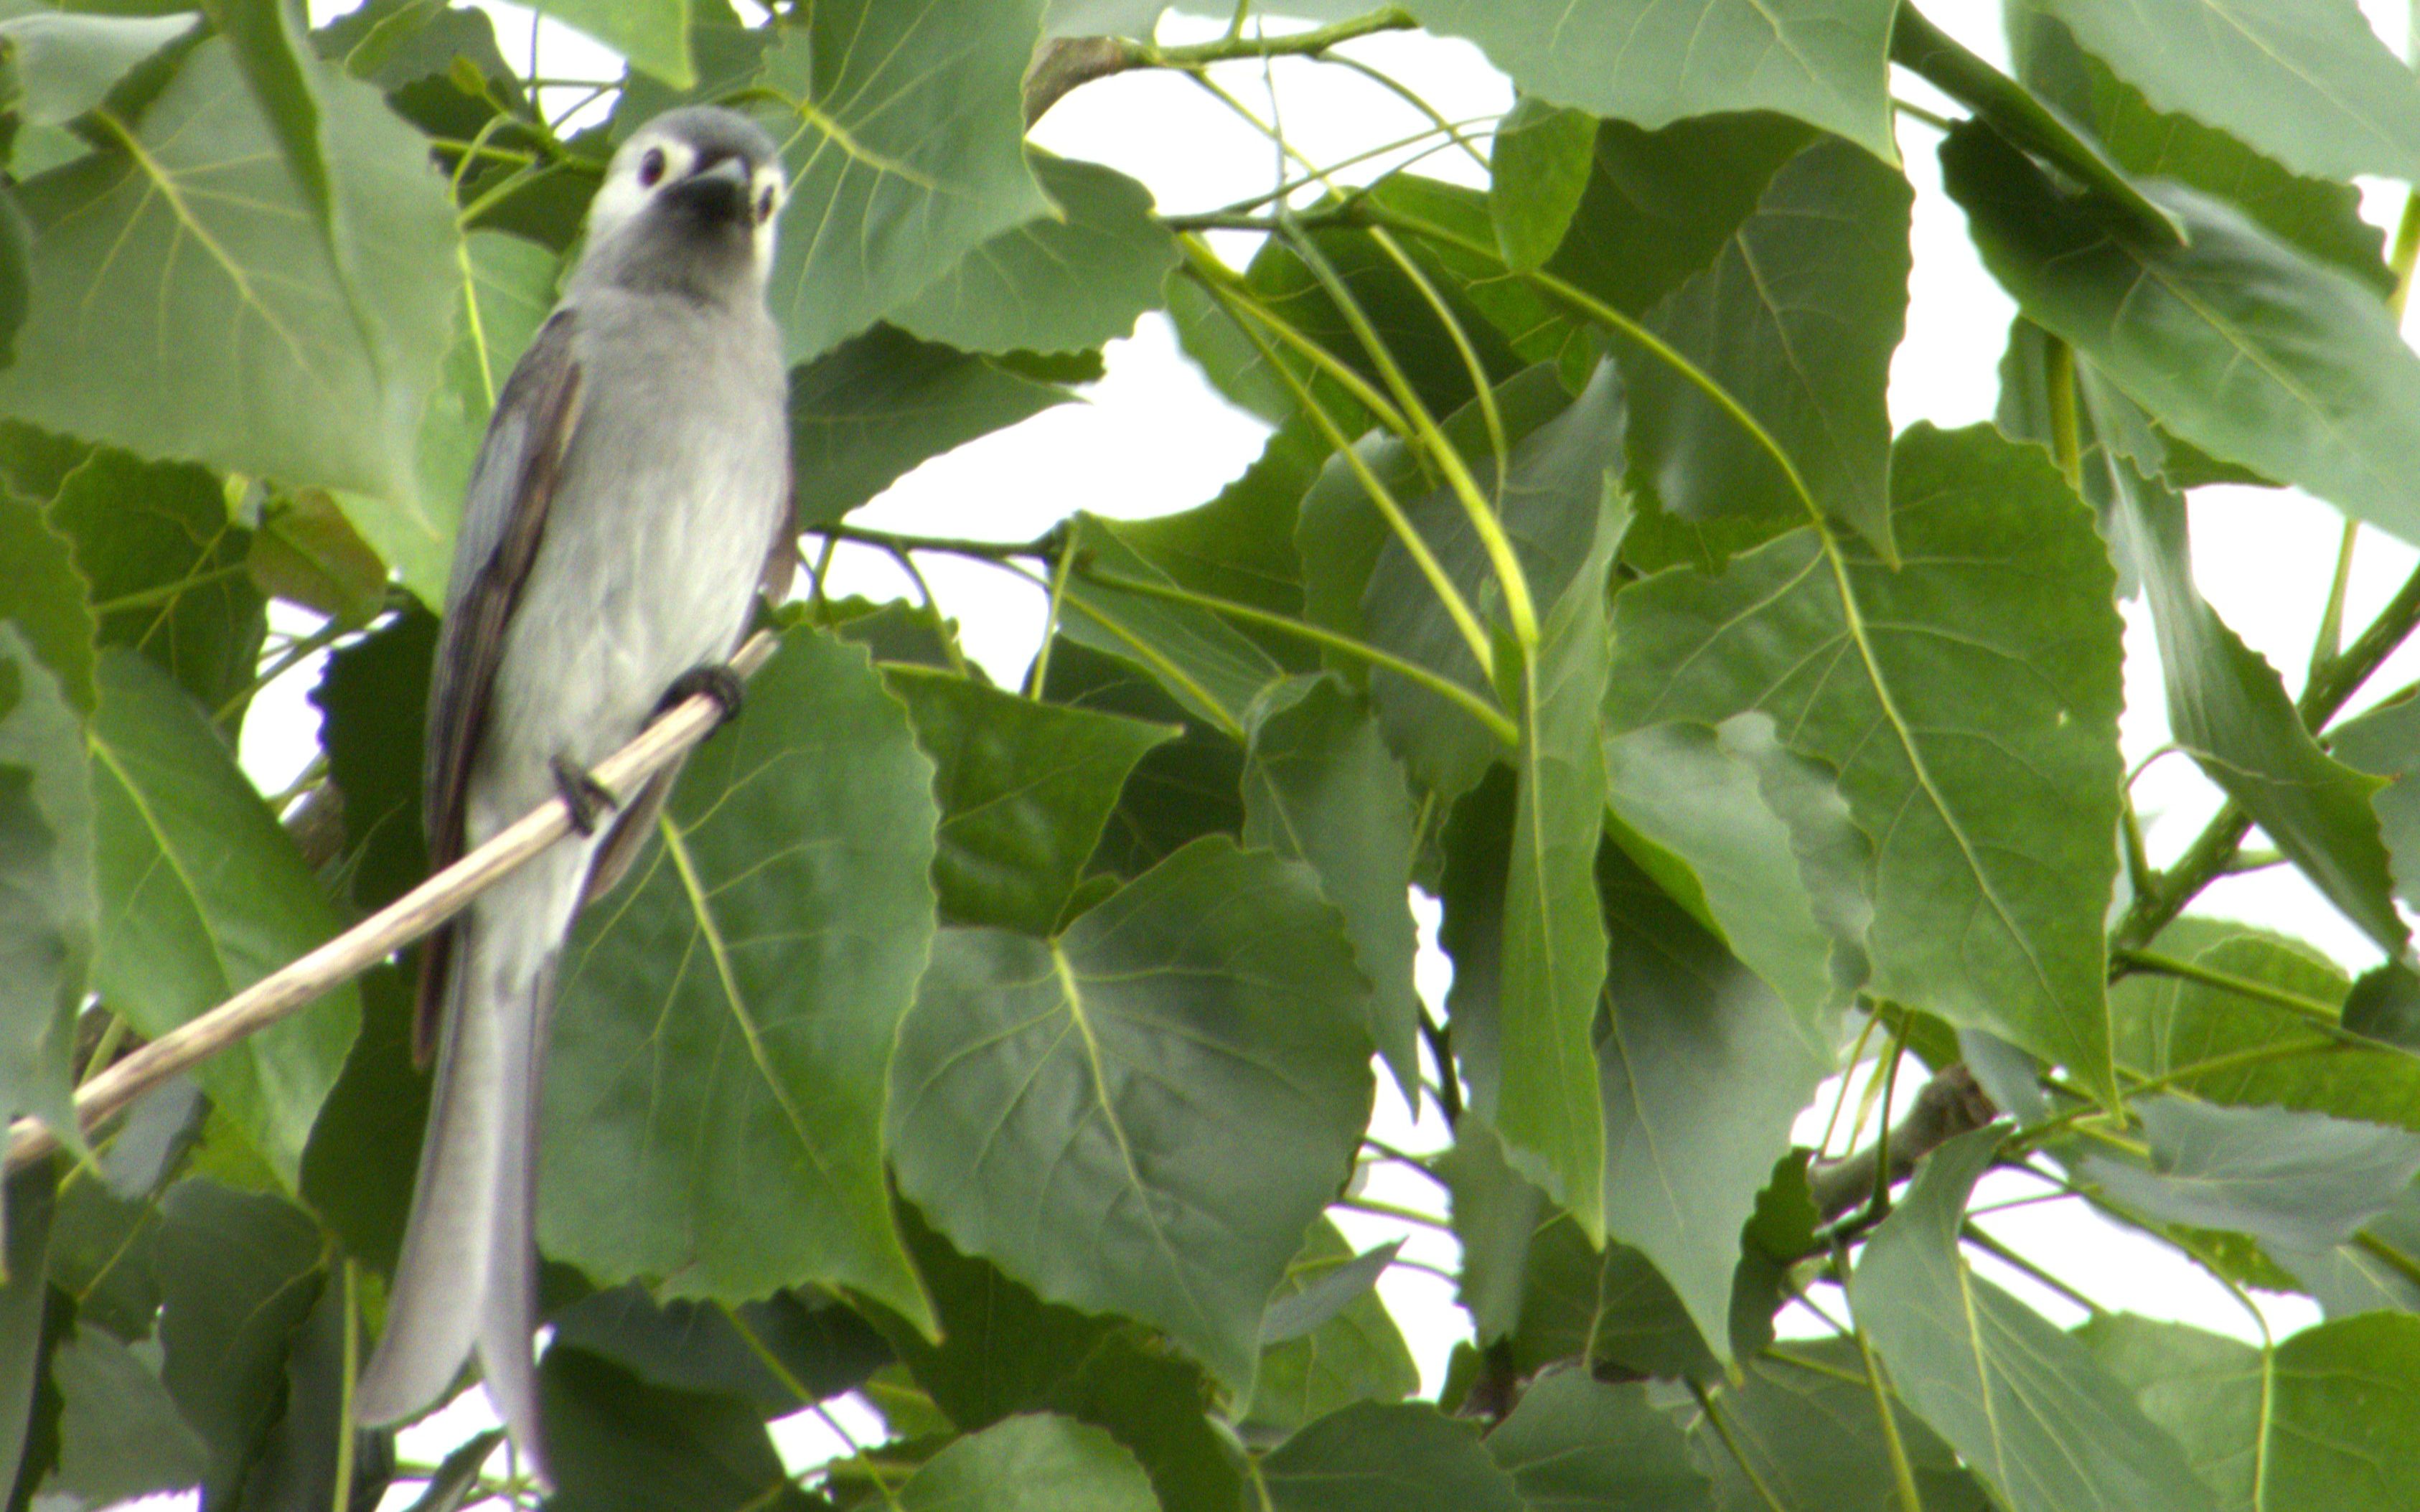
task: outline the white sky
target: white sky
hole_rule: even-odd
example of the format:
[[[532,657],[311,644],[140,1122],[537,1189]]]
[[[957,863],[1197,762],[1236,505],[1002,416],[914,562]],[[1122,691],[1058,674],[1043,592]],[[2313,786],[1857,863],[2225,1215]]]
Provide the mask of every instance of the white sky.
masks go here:
[[[1219,400],[1178,352],[1165,319],[1156,315],[1108,351],[1108,375],[1085,397],[924,464],[854,517],[867,527],[1023,541],[1078,508],[1112,517],[1145,517],[1202,503],[1257,455],[1265,427]],[[1991,418],[1997,397],[1996,363],[2013,306],[1975,258],[1960,213],[1940,191],[1933,131],[1911,121],[1900,128],[1901,149],[1916,188],[1914,277],[1906,339],[1894,363],[1889,401],[1895,424],[1962,424]],[[1051,150],[1109,163],[1144,181],[1168,211],[1203,210],[1266,189],[1274,164],[1266,141],[1182,78],[1140,72],[1086,85],[1060,101],[1033,134]],[[2295,492],[2220,487],[2193,498],[2196,577],[2217,611],[2299,691],[2334,561],[2340,517]],[[1986,1223],[1999,1238],[2111,1306],[2257,1338],[2242,1311],[2202,1273],[2156,1243],[2100,1220],[2072,1200],[2026,1207]],[[1315,161],[1329,162],[1427,128],[1411,107],[1350,70],[1286,58],[1271,73],[1288,135]],[[1034,591],[982,564],[936,554],[922,564],[945,610],[961,622],[967,650],[1001,682],[1015,687],[1037,644],[1043,608]],[[1344,51],[1409,83],[1451,120],[1500,112],[1511,88],[1469,45],[1395,34],[1354,42]],[[2287,868],[2225,881],[2206,893],[2198,911],[2250,920],[2309,939],[2355,971],[2376,963],[2378,951]],[[266,790],[276,790],[307,760],[317,733],[304,696],[317,672],[308,668],[263,695],[246,726],[243,759]],[[2135,786],[2155,864],[2173,858],[2215,809],[2219,797],[2188,759],[2159,761]],[[1380,1285],[1433,1390],[1466,1321],[1437,1277],[1398,1267]],[[2149,622],[2138,602],[2126,607],[2128,704],[2121,735],[2130,766],[2165,741],[2164,712]],[[2348,631],[2365,624],[2414,567],[2413,548],[2366,531],[2348,601]],[[1977,52],[2006,66],[1997,0],[1927,0],[1926,14]],[[1451,1270],[1451,1240],[1419,1227],[1346,1212],[1339,1220],[1359,1247],[1407,1236],[1405,1257]],[[873,549],[843,548],[831,591],[884,597],[915,594],[893,563]],[[551,76],[609,76],[616,67],[603,50],[549,22],[540,45]],[[475,1394],[434,1425],[404,1435],[406,1458],[434,1458],[487,1419]],[[1382,1082],[1375,1133],[1417,1150],[1445,1142],[1435,1119],[1410,1126],[1398,1097]],[[1442,1196],[1418,1175],[1380,1168],[1367,1195],[1441,1214]],[[786,1453],[801,1467],[830,1457],[837,1441],[804,1414],[777,1427]],[[1987,1259],[1978,1265],[2063,1322],[2081,1312]],[[526,10],[491,3],[507,54],[525,59],[531,33]],[[2409,0],[2362,0],[2374,26],[2400,48]],[[1221,83],[1261,109],[1269,98],[1259,65],[1227,66]],[[2318,1317],[2304,1298],[2262,1299],[2280,1336]],[[2370,700],[2420,676],[2420,653],[2406,652],[2373,680]],[[2365,215],[2390,228],[2402,202],[2395,186],[2365,185]],[[1451,966],[1431,945],[1419,961],[1423,995],[1440,1003]],[[1476,166],[1450,151],[1427,158],[1421,171],[1476,183]],[[1215,24],[1171,17],[1162,39],[1188,41],[1216,33]],[[2032,1195],[2020,1177],[1988,1179],[1980,1201]],[[1902,73],[1900,92],[1936,109],[1958,109]],[[1801,1127],[1810,1144],[1821,1133],[1828,1100]],[[1228,236],[1220,251],[1240,262],[1250,239]],[[338,0],[317,0],[315,20],[349,8]],[[855,1433],[874,1427],[863,1412],[843,1409]],[[1424,940],[1433,938],[1435,908],[1420,899]],[[1343,176],[1369,177],[1383,162]]]

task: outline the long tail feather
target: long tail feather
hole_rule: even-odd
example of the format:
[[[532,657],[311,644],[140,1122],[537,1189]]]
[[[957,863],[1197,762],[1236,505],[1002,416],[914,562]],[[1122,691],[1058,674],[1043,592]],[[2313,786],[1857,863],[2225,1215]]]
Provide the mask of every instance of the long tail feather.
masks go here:
[[[522,1470],[549,1482],[541,1434],[538,1389],[533,1360],[533,1338],[537,1323],[537,1257],[535,1229],[538,1120],[544,1062],[556,974],[551,958],[526,995],[527,1011],[508,1016],[500,1041],[501,1088],[507,1116],[501,1128],[497,1165],[500,1175],[489,1238],[489,1273],[477,1319],[477,1349],[487,1390],[520,1457]]]
[[[535,1210],[539,1100],[557,955],[586,873],[590,847],[565,844],[492,890],[460,921],[430,1109],[411,1214],[393,1283],[385,1332],[355,1387],[357,1420],[373,1425],[410,1420],[442,1400],[475,1347],[491,1400],[509,1430],[524,1466],[545,1479],[533,1342],[536,1319]]]
[[[369,1426],[396,1422],[417,1415],[442,1398],[472,1350],[478,1313],[474,1301],[489,1272],[502,1118],[500,1018],[494,1004],[480,1000],[491,974],[479,969],[477,941],[458,936],[427,1123],[406,1234],[392,1284],[385,1332],[354,1388],[357,1418]]]

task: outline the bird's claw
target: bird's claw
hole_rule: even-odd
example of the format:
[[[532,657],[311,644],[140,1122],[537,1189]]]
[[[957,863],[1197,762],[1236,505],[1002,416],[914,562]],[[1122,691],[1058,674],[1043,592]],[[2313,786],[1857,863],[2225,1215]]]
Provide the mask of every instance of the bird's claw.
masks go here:
[[[557,756],[550,764],[559,795],[566,806],[571,827],[583,837],[594,835],[602,813],[620,807],[621,798],[587,770],[563,756]]]
[[[725,663],[706,663],[694,668],[677,677],[669,687],[659,706],[659,713],[667,712],[701,693],[711,698],[721,707],[721,720],[725,723],[738,715],[743,704],[744,684],[737,672]]]

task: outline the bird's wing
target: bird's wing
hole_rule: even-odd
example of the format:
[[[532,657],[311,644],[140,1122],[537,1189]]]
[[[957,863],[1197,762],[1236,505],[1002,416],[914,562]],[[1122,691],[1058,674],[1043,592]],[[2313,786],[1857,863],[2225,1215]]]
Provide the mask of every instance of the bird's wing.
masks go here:
[[[551,316],[519,362],[497,401],[467,491],[432,677],[424,768],[424,823],[431,871],[450,865],[464,854],[467,790],[513,608],[542,541],[551,500],[581,409],[582,377],[573,350],[576,312],[566,306]],[[425,1064],[437,1044],[457,932],[447,927],[431,935],[424,947],[413,1036],[415,1062]]]

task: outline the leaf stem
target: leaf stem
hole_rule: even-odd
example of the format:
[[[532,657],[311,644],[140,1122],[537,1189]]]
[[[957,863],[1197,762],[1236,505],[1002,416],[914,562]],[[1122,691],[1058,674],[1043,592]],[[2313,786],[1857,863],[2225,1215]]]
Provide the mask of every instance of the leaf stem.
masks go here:
[[[1507,272],[1645,349],[1721,409],[1776,466],[1811,517],[1821,524],[1823,514],[1791,455],[1730,391],[1658,336],[1629,316],[1579,287],[1544,270],[1507,269]],[[1500,250],[1398,211],[1375,206],[1361,210],[1367,219],[1505,267]]]
[[[2139,948],[2123,948],[2112,952],[2112,960],[2132,969],[2207,986],[2249,1000],[2266,1003],[2332,1028],[2340,1028],[2341,1011],[2332,1005],[2258,981]]]
[[[2051,412],[2055,459],[2071,491],[2082,494],[2081,426],[2077,402],[2075,361],[2072,349],[2062,338],[2045,333],[2045,386]]]
[[[1495,660],[1492,640],[1465,597],[1365,455],[1343,433],[1311,388],[1280,360],[1261,331],[1241,319],[1238,312],[1250,308],[1244,299],[1218,280],[1203,274],[1202,285],[1219,301],[1311,419],[1334,454],[1345,463],[1451,619],[1482,674],[1492,674]],[[1184,243],[1198,270],[1204,264],[1224,270],[1197,241],[1187,238]]]
[[[1962,1220],[1961,1236],[1962,1240],[2076,1305],[2094,1318],[2104,1316],[2108,1310],[2091,1298],[1996,1240],[1972,1222]]]
[[[134,609],[149,607],[177,599],[189,592],[245,575],[250,571],[248,561],[237,561],[166,583],[159,584],[91,605],[90,611],[98,618]]]
[[[1485,549],[1505,598],[1506,615],[1525,653],[1537,645],[1541,627],[1524,571],[1500,521],[1455,445],[1443,432],[1354,294],[1318,245],[1291,220],[1292,213],[1280,203],[1278,213],[1295,251],[1324,288],[1380,373],[1427,455],[1444,476]],[[1390,239],[1378,244],[1411,278],[1435,309],[1472,370],[1475,394],[1489,425],[1492,440],[1502,445],[1502,422],[1494,413],[1492,390],[1464,332],[1426,280]]]
[[[1443,1233],[1453,1233],[1450,1223],[1446,1219],[1413,1209],[1377,1199],[1359,1196],[1348,1196],[1338,1198],[1333,1205],[1351,1211],[1393,1219]]]
[[[1040,642],[1027,677],[1027,696],[1039,702],[1044,699],[1052,648],[1063,618],[1066,585],[1075,559],[1074,551],[1062,551],[1053,564],[1048,585],[1046,619]]]
[[[1087,564],[1078,569],[1084,580],[1096,586],[1198,608],[1246,623],[1291,635],[1401,676],[1452,702],[1477,719],[1509,747],[1518,746],[1519,730],[1506,715],[1461,685],[1428,669],[1373,646],[1307,623],[1250,606],[1172,586],[1107,572]]]
[[[1788,1512],[1763,1477],[1747,1458],[1731,1427],[1722,1415],[1714,1396],[1701,1382],[1692,1379],[1687,1381],[1687,1386],[1708,1422],[1763,1504],[1771,1512]]]
[[[1889,1392],[1884,1384],[1880,1365],[1861,1323],[1856,1320],[1853,1298],[1850,1336],[1855,1344],[1863,1365],[1864,1380],[1870,1392],[1886,1453],[1892,1470],[1895,1491],[1901,1512],[1924,1512],[1913,1468],[1893,1411]],[[1850,1273],[1846,1245],[1843,1242],[1836,1251],[1835,1264],[1843,1278]]]
[[[343,1317],[338,1427],[331,1512],[349,1512],[353,1488],[357,1434],[355,1425],[355,1381],[359,1367],[360,1327],[358,1262],[348,1256],[341,1263],[341,1303]]]

